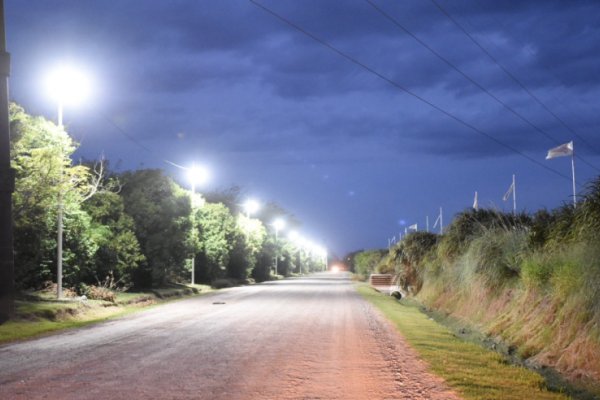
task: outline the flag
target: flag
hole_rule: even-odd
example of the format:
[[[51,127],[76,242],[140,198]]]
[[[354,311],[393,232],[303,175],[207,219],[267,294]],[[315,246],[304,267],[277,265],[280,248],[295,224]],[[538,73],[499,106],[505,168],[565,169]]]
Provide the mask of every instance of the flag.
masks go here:
[[[414,230],[416,231],[418,229],[417,224],[414,224],[408,227],[409,230]]]
[[[473,205],[473,209],[478,210],[478,194],[476,190],[475,193]]]
[[[504,195],[502,199],[504,200],[502,201],[507,201],[510,197],[514,190],[514,181],[510,186],[507,191]]]
[[[573,141],[566,143],[556,147],[549,150],[547,156],[546,155],[546,160],[552,159],[558,157],[568,156],[572,156],[574,147],[573,146]]]

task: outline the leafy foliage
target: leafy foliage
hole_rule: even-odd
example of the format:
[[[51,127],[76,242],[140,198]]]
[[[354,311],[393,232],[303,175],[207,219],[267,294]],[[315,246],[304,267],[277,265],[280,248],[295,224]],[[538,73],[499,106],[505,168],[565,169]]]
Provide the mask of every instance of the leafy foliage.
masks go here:
[[[195,215],[198,234],[200,241],[200,250],[196,259],[199,279],[210,282],[225,276],[226,268],[229,263],[230,253],[233,247],[233,241],[235,234],[236,223],[228,208],[223,203],[206,203],[203,207],[196,211]]]
[[[96,284],[107,284],[112,288],[117,286],[124,287],[129,287],[133,285],[136,272],[145,259],[134,231],[134,221],[132,217],[126,214],[122,197],[117,192],[103,191],[96,194],[84,204],[84,208],[93,219],[94,230],[102,232],[101,238],[98,242],[99,246],[94,262],[82,276],[82,282],[96,282]]]
[[[378,265],[386,255],[387,251],[385,250],[371,250],[358,253],[354,257],[354,262],[355,272],[366,277],[371,274],[375,272]]]
[[[39,117],[31,117],[19,106],[11,104],[10,109],[11,131],[11,163],[16,172],[16,185],[13,201],[14,235],[16,280],[22,287],[39,287],[44,281],[52,279],[56,266],[56,244],[57,212],[59,202],[63,204],[65,228],[65,278],[68,280],[76,275],[83,266],[89,263],[97,248],[96,235],[90,229],[88,216],[80,209],[89,192],[88,182],[90,177],[88,168],[84,166],[71,166],[69,155],[75,150],[75,144],[66,133],[51,122]]]
[[[136,283],[141,286],[162,285],[169,281],[178,281],[186,272],[186,260],[191,252],[189,245],[189,239],[191,232],[191,222],[189,218],[191,210],[190,199],[185,192],[160,170],[141,170],[133,172],[126,172],[120,178],[123,184],[122,195],[125,212],[133,218],[135,233],[146,260],[136,275]]]
[[[248,218],[240,212],[241,191],[237,187],[209,194],[204,198],[196,193],[193,198],[162,171],[150,169],[126,172],[120,175],[106,171],[106,163],[89,163],[73,165],[70,156],[77,146],[64,130],[44,118],[30,116],[20,107],[14,104],[10,106],[11,129],[11,163],[16,172],[16,190],[14,194],[14,228],[17,283],[22,287],[41,287],[49,281],[55,281],[57,236],[58,205],[62,204],[64,213],[63,268],[64,283],[86,294],[93,288],[103,288],[108,293],[115,289],[156,286],[189,280],[191,260],[193,256],[198,281],[211,282],[225,279],[228,283],[245,281],[250,277],[259,280],[270,279],[276,255],[280,273],[290,274],[297,268],[304,272],[322,269],[322,262],[306,250],[297,248],[284,238],[275,241],[272,233],[267,230],[275,217],[285,217],[289,226],[299,226],[298,221],[276,204],[268,203],[257,218]]]

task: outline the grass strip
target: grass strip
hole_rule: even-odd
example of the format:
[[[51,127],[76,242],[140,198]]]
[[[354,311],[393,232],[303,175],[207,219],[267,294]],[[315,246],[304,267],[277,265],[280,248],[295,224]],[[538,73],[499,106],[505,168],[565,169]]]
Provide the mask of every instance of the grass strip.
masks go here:
[[[202,285],[193,285],[200,293],[195,295],[192,291],[178,291],[166,289],[161,290],[160,297],[153,293],[118,293],[115,304],[104,301],[90,300],[83,302],[75,300],[65,300],[61,301],[44,299],[36,300],[30,299],[16,301],[16,318],[0,325],[0,344],[28,339],[57,331],[81,327],[134,313],[162,304],[194,296],[207,294],[213,291],[210,286]]]
[[[433,320],[419,310],[418,306],[398,301],[392,297],[380,293],[365,284],[358,284],[357,289],[360,294],[378,308],[396,327],[409,343],[430,366],[431,370],[443,379],[465,399],[482,400],[563,399],[569,399],[568,395],[548,391],[543,378],[538,374],[523,367],[509,364],[503,356],[473,343],[463,341],[446,328]]]

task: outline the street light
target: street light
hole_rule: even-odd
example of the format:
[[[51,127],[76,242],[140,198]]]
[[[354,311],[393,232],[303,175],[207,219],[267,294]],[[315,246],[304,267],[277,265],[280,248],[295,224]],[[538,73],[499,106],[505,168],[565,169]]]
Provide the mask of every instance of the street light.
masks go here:
[[[302,244],[303,240],[304,240],[297,231],[291,231],[288,235],[289,240],[291,240],[294,244],[296,248],[297,252],[296,253],[296,260],[298,264],[298,271],[300,275],[302,272],[302,261],[300,255],[300,251]]]
[[[247,199],[243,205],[243,207],[246,213],[247,218],[250,218],[251,215],[257,212],[260,208],[261,207],[259,202],[253,199]]]
[[[80,70],[72,66],[64,65],[60,65],[50,72],[46,81],[47,90],[51,97],[57,102],[58,114],[57,120],[59,129],[63,131],[63,108],[65,104],[80,104],[88,97],[91,87],[90,81],[86,74]],[[62,299],[62,259],[63,231],[63,192],[62,185],[63,165],[61,159],[60,168],[61,181],[59,186],[58,199],[57,226],[57,298]],[[64,149],[61,148],[61,158]]]
[[[278,232],[285,227],[285,222],[282,218],[277,218],[272,224],[275,230],[275,275],[278,275],[278,252]]]
[[[203,184],[208,180],[209,174],[207,169],[199,166],[192,165],[187,171],[187,177],[191,184],[191,206],[193,211],[195,203],[195,188],[196,184]],[[195,283],[195,250],[192,255],[191,262],[191,284],[194,285]],[[192,225],[192,240],[195,236],[195,231]]]

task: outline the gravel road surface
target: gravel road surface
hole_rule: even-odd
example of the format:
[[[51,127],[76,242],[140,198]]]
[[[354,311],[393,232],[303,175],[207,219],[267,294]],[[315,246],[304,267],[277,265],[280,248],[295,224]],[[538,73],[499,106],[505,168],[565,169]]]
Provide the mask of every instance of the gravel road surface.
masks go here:
[[[0,347],[0,399],[344,399],[459,399],[441,380],[427,372],[427,368],[381,315],[357,294],[347,274],[324,273],[302,278],[231,289],[214,294],[171,303],[116,320],[39,339]]]

